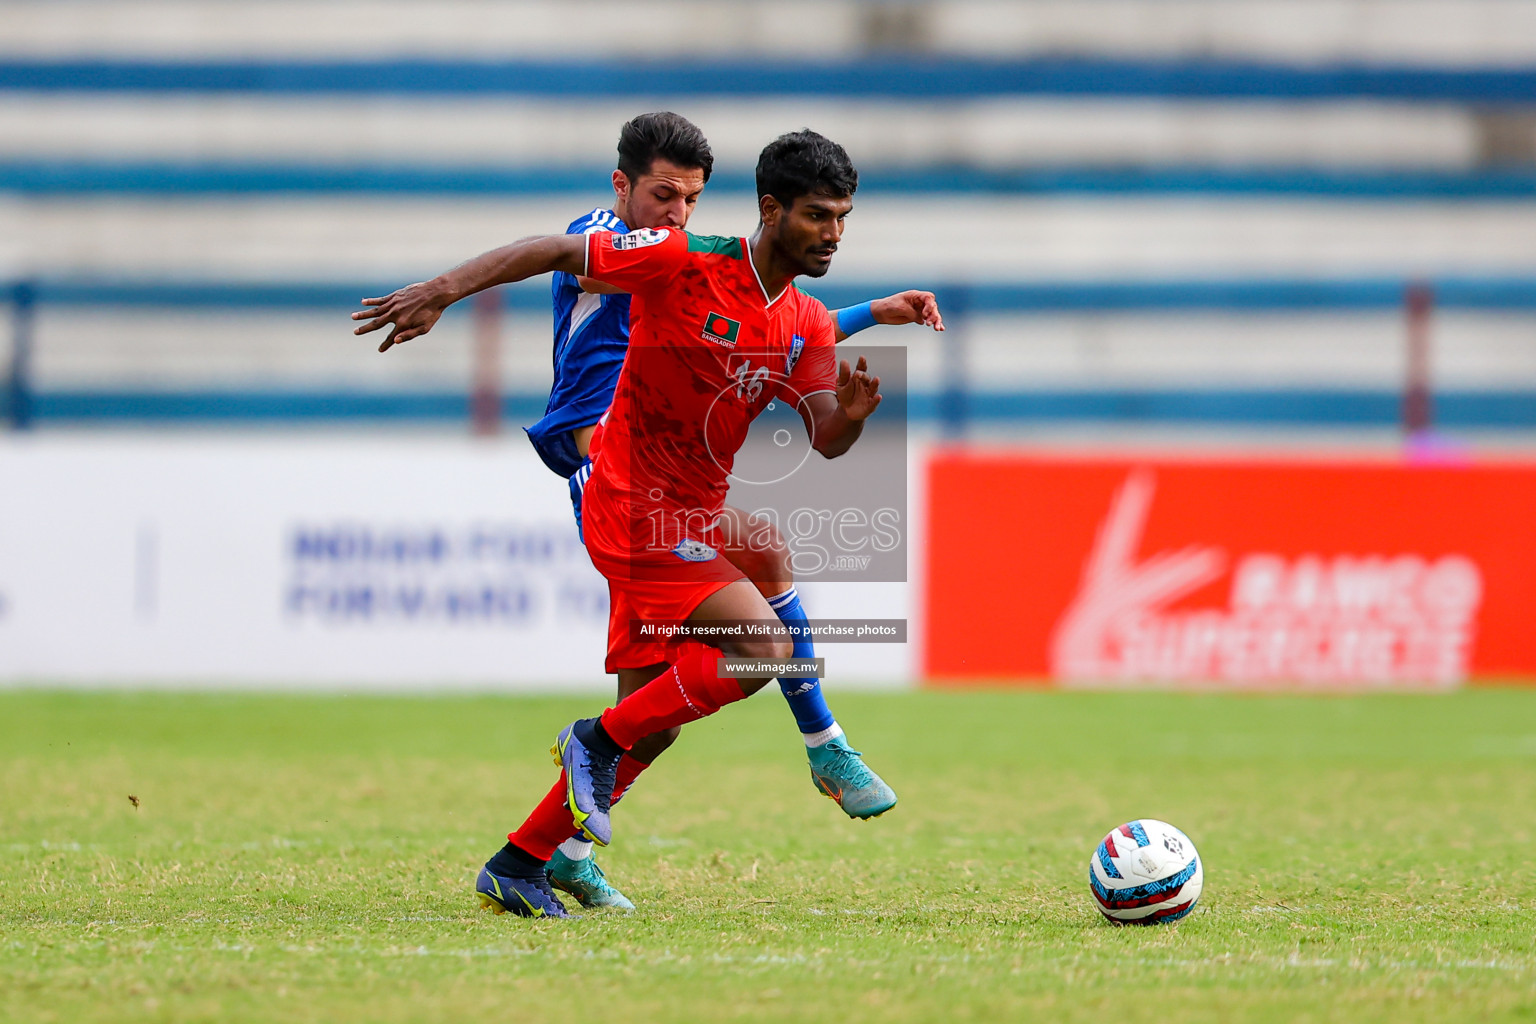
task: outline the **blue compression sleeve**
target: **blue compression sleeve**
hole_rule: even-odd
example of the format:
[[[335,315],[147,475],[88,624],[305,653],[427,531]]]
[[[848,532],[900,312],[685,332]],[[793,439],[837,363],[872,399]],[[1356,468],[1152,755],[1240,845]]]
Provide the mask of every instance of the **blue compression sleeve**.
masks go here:
[[[867,302],[837,310],[834,314],[840,331],[846,336],[850,336],[860,331],[876,324],[872,311],[872,302]]]

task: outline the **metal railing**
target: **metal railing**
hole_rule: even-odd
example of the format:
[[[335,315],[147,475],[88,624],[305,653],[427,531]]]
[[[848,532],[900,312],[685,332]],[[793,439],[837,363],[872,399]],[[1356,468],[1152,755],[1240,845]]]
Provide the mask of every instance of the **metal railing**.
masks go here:
[[[937,421],[947,435],[962,436],[977,419],[1110,419],[1114,420],[1285,423],[1287,411],[1322,422],[1380,425],[1400,415],[1412,430],[1428,427],[1431,407],[1427,368],[1431,309],[1536,313],[1536,277],[1445,277],[1424,281],[1380,278],[950,283],[936,287],[950,329],[942,336],[943,354],[940,377],[908,406],[914,415]],[[1401,394],[1341,390],[1331,393],[1335,407],[1322,410],[1317,396],[1276,403],[1259,392],[1230,389],[1203,392],[995,391],[977,387],[968,364],[967,323],[980,316],[1083,315],[1169,311],[1241,313],[1402,311],[1410,372]],[[366,395],[332,392],[237,396],[215,392],[134,397],[98,392],[38,393],[32,373],[39,310],[49,307],[290,312],[328,310],[344,317],[361,296],[388,290],[379,284],[260,283],[227,281],[132,281],[119,279],[37,278],[0,284],[9,304],[11,348],[2,416],[14,430],[27,430],[40,419],[225,419],[302,420],[354,416],[439,420],[476,415],[481,431],[507,403],[493,392],[487,373],[457,394]],[[1487,391],[1438,395],[1435,407],[1451,417],[1490,426],[1536,428],[1536,393]],[[547,313],[548,287],[540,282],[505,288],[474,305],[482,318],[503,311]],[[833,308],[906,286],[887,282],[814,286],[815,294]],[[532,399],[522,395],[519,416]]]

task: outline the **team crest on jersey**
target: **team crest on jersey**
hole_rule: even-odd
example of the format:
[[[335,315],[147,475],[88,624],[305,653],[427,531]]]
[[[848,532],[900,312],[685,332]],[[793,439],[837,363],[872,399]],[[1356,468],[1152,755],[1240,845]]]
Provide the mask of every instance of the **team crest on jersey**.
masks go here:
[[[734,347],[737,343],[741,326],[740,322],[710,311],[705,321],[701,334],[702,338],[727,347]]]
[[[792,374],[805,346],[805,338],[799,335],[793,335],[791,347],[786,359],[785,375],[788,376]]]
[[[691,562],[705,562],[714,559],[718,553],[716,549],[703,542],[691,539],[684,539],[673,549],[673,553],[683,560]]]
[[[612,243],[614,249],[623,251],[642,248],[662,243],[668,236],[668,231],[664,229],[647,229],[638,230],[625,234],[613,236]]]

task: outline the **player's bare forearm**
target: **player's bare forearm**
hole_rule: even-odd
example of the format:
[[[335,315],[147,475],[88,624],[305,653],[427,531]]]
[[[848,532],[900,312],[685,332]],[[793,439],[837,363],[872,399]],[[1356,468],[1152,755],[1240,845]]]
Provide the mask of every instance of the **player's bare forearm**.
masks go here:
[[[937,301],[934,293],[918,290],[908,290],[868,302],[866,311],[861,305],[838,311],[834,317],[836,341],[841,342],[865,327],[875,324],[894,325],[921,324],[941,333],[945,329]],[[845,313],[851,323],[845,324]]]
[[[557,270],[579,275],[585,268],[586,237],[577,235],[547,235],[528,237],[469,260],[438,277],[441,286],[454,302],[491,286],[516,282]]]
[[[823,392],[809,396],[802,402],[801,412],[812,438],[812,447],[826,458],[836,458],[846,453],[861,436],[865,420],[875,411],[883,398],[879,393],[879,378],[869,375],[866,358],[861,356],[853,369],[846,360],[840,362],[836,393]]]
[[[824,457],[828,459],[836,458],[848,452],[861,435],[864,425],[863,420],[852,420],[840,406],[835,406],[830,412],[816,422],[813,431],[813,447]]]
[[[380,352],[429,332],[446,309],[459,300],[495,285],[515,282],[545,273],[559,271],[577,274],[584,270],[586,237],[581,235],[533,236],[477,256],[435,278],[404,287],[386,296],[361,300],[364,309],[353,313],[351,319],[365,321],[353,331],[359,336],[392,324],[392,330],[379,347]]]

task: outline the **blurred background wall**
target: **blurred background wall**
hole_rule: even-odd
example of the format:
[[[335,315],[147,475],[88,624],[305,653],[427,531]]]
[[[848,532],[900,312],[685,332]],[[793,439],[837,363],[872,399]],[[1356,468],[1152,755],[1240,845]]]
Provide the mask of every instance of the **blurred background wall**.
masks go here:
[[[834,305],[905,286],[940,291],[952,332],[878,328],[859,340],[907,347],[915,456],[936,436],[1062,449],[1396,452],[1411,432],[1424,450],[1519,455],[1536,443],[1536,5],[1524,0],[904,0],[406,3],[383,0],[6,0],[0,3],[0,262],[13,359],[0,411],[15,426],[89,445],[124,427],[156,428],[167,444],[260,426],[285,439],[359,430],[466,435],[475,367],[495,375],[509,460],[527,459],[514,426],[538,418],[549,381],[547,290],[542,283],[505,290],[498,359],[476,361],[474,315],[451,315],[429,340],[381,357],[348,330],[351,305],[522,235],[554,231],[611,196],[607,183],[619,124],[638,111],[670,107],[697,121],[716,148],[716,174],[691,227],[706,233],[750,233],[755,222],[751,176],[757,150],[779,132],[810,126],[844,143],[862,172],[855,213],[832,274],[809,288]]]

